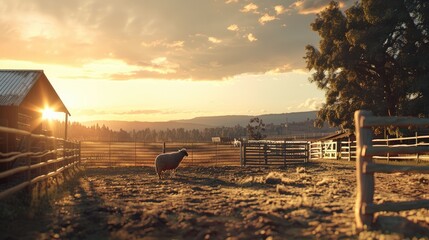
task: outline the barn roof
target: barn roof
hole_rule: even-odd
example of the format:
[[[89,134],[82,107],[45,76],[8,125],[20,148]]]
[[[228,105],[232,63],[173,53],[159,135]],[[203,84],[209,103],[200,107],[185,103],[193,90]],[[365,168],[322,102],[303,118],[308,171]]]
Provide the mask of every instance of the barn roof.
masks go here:
[[[347,138],[354,135],[355,134],[351,131],[349,130],[346,130],[342,131],[338,131],[335,133],[321,138],[316,141],[322,141],[335,140],[340,139]]]
[[[43,104],[46,104],[53,108],[54,111],[63,112],[71,115],[52,86],[42,70],[0,70],[0,106],[12,106],[25,107],[29,108],[30,105],[42,105],[37,107],[40,109],[44,108]],[[35,96],[39,100],[34,103],[28,103],[28,101],[32,101],[33,98],[29,96]]]

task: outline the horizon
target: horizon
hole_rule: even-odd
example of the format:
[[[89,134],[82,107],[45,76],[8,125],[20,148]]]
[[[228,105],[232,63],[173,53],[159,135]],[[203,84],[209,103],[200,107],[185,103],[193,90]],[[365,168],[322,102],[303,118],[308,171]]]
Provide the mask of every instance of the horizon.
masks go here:
[[[168,120],[162,121],[150,121],[128,120],[119,120],[113,119],[115,120],[103,119],[98,119],[86,121],[70,121],[69,119],[69,122],[79,123],[84,125],[88,123],[92,123],[90,124],[101,122],[127,122],[132,123],[130,122],[149,123],[173,123],[183,121],[190,121],[194,119],[203,118],[212,118],[221,117],[219,118],[228,117],[261,117],[265,115],[276,115],[291,114],[302,113],[317,112],[317,110],[308,110],[310,111],[294,112],[272,113],[266,113],[255,115],[248,115],[244,114],[234,115],[215,115],[207,116],[209,115],[200,116],[196,116],[191,118],[177,119]],[[64,117],[63,113],[54,112],[49,114],[53,114],[56,116],[51,116],[46,118],[44,117],[42,118],[49,120],[57,120],[61,122],[64,122]]]
[[[245,115],[255,116],[270,113],[299,112],[317,110],[324,102],[324,92],[308,81],[312,73],[305,69],[305,48],[306,44],[317,45],[319,36],[309,28],[316,16],[331,1],[293,1],[289,3],[280,0],[269,2],[259,0],[251,1],[226,0],[200,1],[189,0],[177,2],[149,1],[142,2],[92,1],[80,0],[65,4],[46,1],[29,2],[24,0],[5,0],[0,3],[0,28],[12,34],[6,34],[0,46],[2,53],[0,63],[1,69],[42,69],[56,91],[71,113],[70,121],[80,122],[108,120],[162,122],[206,116]],[[343,1],[343,9],[353,1]]]

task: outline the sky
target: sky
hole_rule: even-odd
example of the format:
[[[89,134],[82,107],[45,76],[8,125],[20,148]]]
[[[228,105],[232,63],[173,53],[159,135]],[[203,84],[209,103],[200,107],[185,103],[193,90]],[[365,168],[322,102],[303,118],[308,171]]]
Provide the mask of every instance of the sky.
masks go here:
[[[70,112],[72,121],[109,120],[148,121],[165,121],[205,116],[230,115],[257,115],[271,113],[281,113],[317,110],[324,101],[324,93],[308,80],[311,74],[305,67],[305,46],[309,44],[317,47],[319,40],[317,33],[311,30],[310,24],[330,0],[174,0],[78,0],[68,1],[46,0],[1,0],[0,5],[0,69],[42,69]],[[340,3],[344,7],[351,6],[351,1]]]

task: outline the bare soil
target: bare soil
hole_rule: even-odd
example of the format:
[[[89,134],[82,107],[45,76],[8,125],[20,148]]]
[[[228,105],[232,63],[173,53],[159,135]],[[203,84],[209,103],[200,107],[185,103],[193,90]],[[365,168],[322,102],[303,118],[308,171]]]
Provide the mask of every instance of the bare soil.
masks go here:
[[[143,167],[87,169],[67,191],[52,204],[52,208],[46,213],[34,216],[26,221],[19,219],[20,228],[12,228],[2,233],[3,239],[201,239],[405,239],[429,239],[429,209],[406,211],[398,213],[381,213],[373,229],[358,232],[355,228],[354,219],[354,210],[356,181],[354,164],[316,163],[308,163],[279,168],[235,167],[191,167],[179,168],[176,174],[159,181],[152,167]],[[429,199],[429,174],[376,174],[376,187],[375,202],[421,199]]]

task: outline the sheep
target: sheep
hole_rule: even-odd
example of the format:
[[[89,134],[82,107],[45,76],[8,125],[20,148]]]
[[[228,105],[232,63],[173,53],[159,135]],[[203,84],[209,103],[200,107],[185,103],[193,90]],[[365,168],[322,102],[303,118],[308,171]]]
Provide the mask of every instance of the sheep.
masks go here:
[[[161,178],[162,180],[161,173],[166,170],[171,170],[175,171],[185,156],[189,156],[185,148],[182,149],[176,152],[167,153],[159,154],[155,159],[155,170],[160,180]]]

